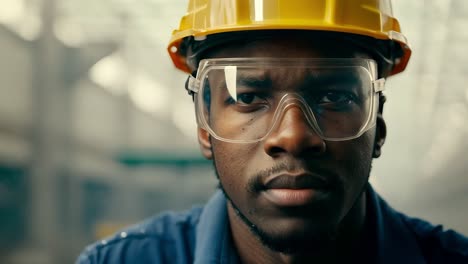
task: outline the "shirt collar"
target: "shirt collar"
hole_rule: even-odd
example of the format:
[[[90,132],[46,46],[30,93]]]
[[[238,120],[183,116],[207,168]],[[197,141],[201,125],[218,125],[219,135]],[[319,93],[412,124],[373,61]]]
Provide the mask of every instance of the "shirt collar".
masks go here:
[[[377,263],[387,264],[400,263],[411,263],[416,264],[425,262],[422,254],[414,236],[402,220],[401,215],[389,206],[369,185],[367,189],[367,223],[372,230],[377,250]],[[201,215],[196,232],[196,246],[194,258],[194,264],[206,264],[210,263],[230,264],[237,263],[238,258],[233,246],[230,231],[227,210],[226,198],[222,192],[218,190],[205,206]]]
[[[223,193],[219,189],[205,206],[201,214],[198,226],[196,232],[196,245],[194,259],[194,264],[210,264],[214,263],[227,264],[232,264],[237,263],[237,255],[232,244],[227,211],[227,202]]]
[[[377,263],[387,264],[394,263],[414,263],[412,264],[426,263],[414,235],[403,221],[400,213],[397,212],[386,203],[373,189],[370,185],[367,189],[368,200],[367,209],[367,218],[376,235],[375,240],[377,251]]]

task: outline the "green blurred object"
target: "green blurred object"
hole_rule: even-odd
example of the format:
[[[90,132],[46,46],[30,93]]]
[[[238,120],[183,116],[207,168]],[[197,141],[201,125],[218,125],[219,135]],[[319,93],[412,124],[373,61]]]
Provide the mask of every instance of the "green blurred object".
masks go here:
[[[211,166],[212,162],[206,159],[199,154],[191,153],[167,153],[152,151],[125,151],[116,156],[119,163],[123,164],[130,167],[141,166],[174,166],[178,167],[197,166]]]
[[[24,240],[25,236],[27,200],[26,173],[26,169],[12,166],[5,166],[0,164],[0,248],[8,248],[16,245]]]

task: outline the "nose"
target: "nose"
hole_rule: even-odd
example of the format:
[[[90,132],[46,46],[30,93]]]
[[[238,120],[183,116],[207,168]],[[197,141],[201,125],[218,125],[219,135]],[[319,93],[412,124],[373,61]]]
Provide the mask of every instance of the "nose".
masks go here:
[[[319,155],[325,152],[326,148],[325,142],[309,124],[306,117],[300,107],[294,106],[285,110],[280,119],[279,123],[271,133],[267,137],[264,142],[264,149],[267,154],[274,157],[286,154],[298,157],[302,155]]]

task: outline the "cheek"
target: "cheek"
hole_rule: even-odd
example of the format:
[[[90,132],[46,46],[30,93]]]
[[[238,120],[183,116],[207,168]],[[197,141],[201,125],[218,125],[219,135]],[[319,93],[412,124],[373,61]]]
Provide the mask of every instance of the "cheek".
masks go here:
[[[356,139],[342,142],[342,145],[338,141],[336,145],[340,145],[342,146],[335,146],[335,150],[339,156],[337,159],[339,161],[347,162],[352,161],[351,160],[355,162],[354,166],[358,166],[362,164],[368,164],[372,159],[373,148],[374,144],[375,132],[376,131],[372,130],[364,134],[360,137]]]
[[[344,208],[342,217],[353,207],[356,201],[361,194],[368,181],[372,160],[372,153],[374,138],[374,133],[367,133],[355,140],[340,142],[334,142],[330,145],[329,152],[334,153],[335,163],[339,172],[342,183],[341,187]]]
[[[355,191],[361,188],[362,185],[367,182],[372,161],[372,157],[375,133],[371,131],[354,140],[339,142],[328,142],[329,152],[333,155],[343,180],[344,184],[348,190]]]
[[[374,146],[375,136],[375,130],[371,130],[359,138],[357,139],[355,148],[357,149],[356,153],[361,161],[362,164],[370,164],[372,161],[372,155]]]
[[[234,144],[217,141],[212,143],[212,149],[217,172],[220,181],[226,191],[230,193],[237,192],[244,190],[248,180],[249,170],[250,164],[253,158],[256,147],[248,144]]]

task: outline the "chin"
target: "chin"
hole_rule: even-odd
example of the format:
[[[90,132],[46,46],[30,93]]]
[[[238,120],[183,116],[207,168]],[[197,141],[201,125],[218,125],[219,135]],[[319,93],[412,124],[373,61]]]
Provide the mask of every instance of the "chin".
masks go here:
[[[337,232],[335,228],[320,226],[322,227],[314,226],[314,228],[302,225],[302,226],[297,225],[293,226],[280,226],[275,226],[275,230],[267,230],[261,227],[255,227],[253,231],[261,242],[264,245],[274,251],[275,251],[287,254],[310,255],[319,255],[328,249],[331,244],[335,241]]]
[[[263,245],[274,251],[287,254],[310,255],[320,255],[320,253],[328,249],[329,247],[336,239],[338,231],[338,226],[331,224],[334,221],[325,221],[321,223],[314,222],[310,219],[298,218],[285,218],[283,219],[272,219],[269,221],[264,221],[259,225],[248,225],[253,233]],[[247,222],[245,218],[243,222]]]

